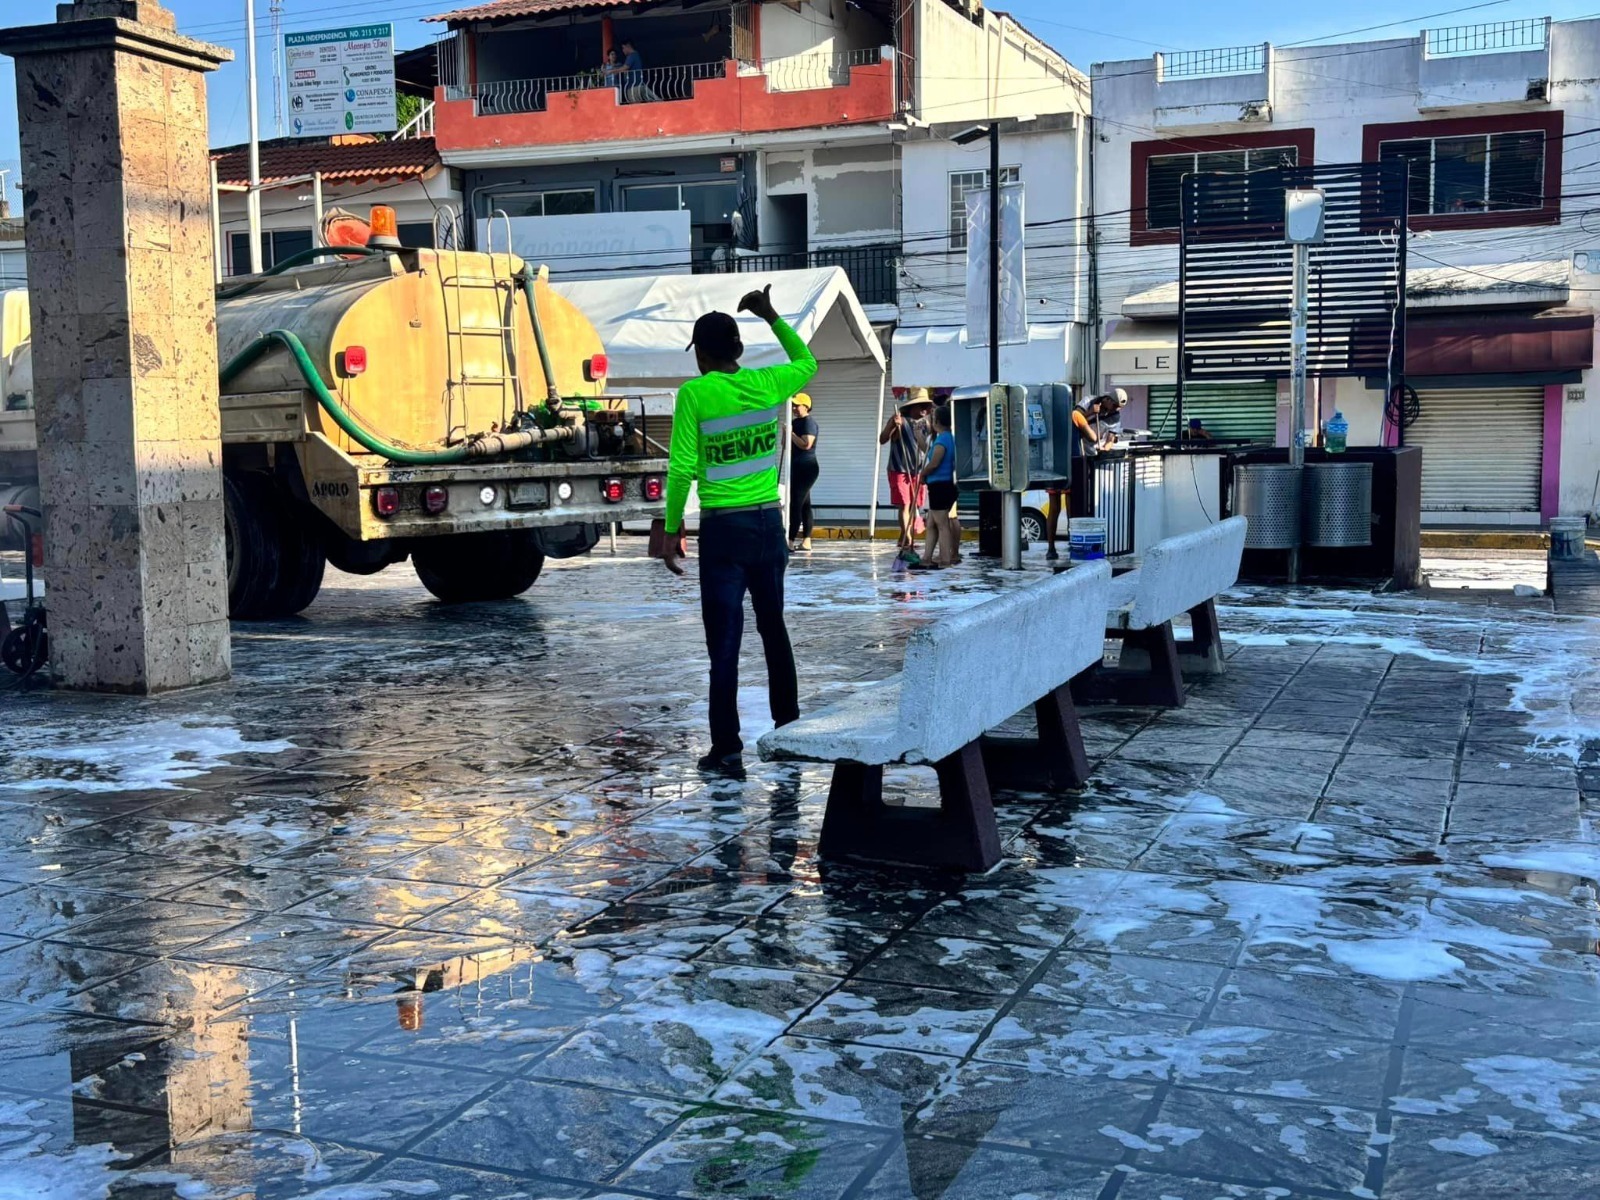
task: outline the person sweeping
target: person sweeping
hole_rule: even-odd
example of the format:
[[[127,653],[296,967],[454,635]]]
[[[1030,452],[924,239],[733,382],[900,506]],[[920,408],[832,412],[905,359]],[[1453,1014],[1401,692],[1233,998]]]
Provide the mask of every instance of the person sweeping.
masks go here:
[[[684,575],[679,536],[691,485],[699,495],[699,573],[702,613],[709,658],[710,751],[697,762],[703,772],[737,776],[744,770],[737,699],[745,594],[749,594],[767,664],[770,713],[778,727],[799,718],[796,665],[784,618],[784,579],[789,550],[778,488],[785,404],[817,373],[817,362],[806,344],[772,307],[769,286],[745,295],[737,307],[767,322],[790,360],[785,364],[749,370],[738,365],[745,349],[735,317],[714,311],[697,318],[691,341],[701,375],[682,384],[677,394],[669,452],[663,561],[673,574]]]

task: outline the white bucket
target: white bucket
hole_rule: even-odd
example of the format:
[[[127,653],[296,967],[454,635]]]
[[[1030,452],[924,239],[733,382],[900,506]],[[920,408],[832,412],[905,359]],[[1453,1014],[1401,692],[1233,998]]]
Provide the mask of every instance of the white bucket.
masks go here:
[[[1083,561],[1102,559],[1106,557],[1107,541],[1107,523],[1105,519],[1093,518],[1080,518],[1069,521],[1069,555],[1072,560]]]
[[[1576,560],[1583,557],[1585,550],[1585,537],[1587,529],[1587,520],[1583,517],[1552,517],[1549,522],[1550,544],[1550,558],[1560,560]]]

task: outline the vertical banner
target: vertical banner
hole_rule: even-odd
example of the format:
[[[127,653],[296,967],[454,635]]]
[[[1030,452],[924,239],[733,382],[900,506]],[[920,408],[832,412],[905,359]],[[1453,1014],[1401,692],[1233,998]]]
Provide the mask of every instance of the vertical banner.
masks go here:
[[[1026,298],[1024,184],[1019,183],[1002,184],[1000,206],[1000,280],[999,329],[1001,344],[1027,343],[1028,337]],[[987,187],[966,193],[967,263],[967,346],[986,347],[989,343],[989,221],[990,197]]]

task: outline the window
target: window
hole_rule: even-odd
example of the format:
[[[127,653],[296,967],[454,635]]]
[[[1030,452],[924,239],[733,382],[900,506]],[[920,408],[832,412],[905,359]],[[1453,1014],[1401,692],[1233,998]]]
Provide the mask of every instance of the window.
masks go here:
[[[687,211],[690,215],[692,261],[697,265],[711,262],[720,254],[730,256],[734,239],[733,216],[739,207],[742,184],[734,180],[636,185],[623,188],[623,209],[630,212],[665,211]]]
[[[435,248],[435,228],[432,222],[399,223],[397,231],[401,245],[407,248]]]
[[[1412,216],[1446,215],[1542,209],[1544,205],[1545,132],[1540,129],[1508,132],[1382,141],[1380,145],[1380,160],[1406,162],[1409,166],[1408,212]]]
[[[262,270],[270,269],[295,254],[311,249],[313,242],[310,230],[280,230],[261,232],[262,260]],[[230,256],[229,275],[241,275],[250,273],[249,233],[232,233],[229,238]]]
[[[501,212],[512,218],[525,217],[578,215],[597,213],[596,191],[591,188],[511,193],[499,193],[479,197],[478,204],[480,217],[486,218]]]
[[[1248,172],[1298,164],[1298,148],[1294,146],[1269,147],[1194,153],[1153,155],[1146,162],[1145,228],[1150,230],[1167,229],[1175,230],[1180,226],[1182,178],[1188,174],[1216,172]],[[1254,207],[1254,197],[1246,193],[1239,196],[1239,208]]]
[[[26,259],[25,250],[6,250],[0,252],[0,289],[27,287]]]
[[[967,244],[966,223],[966,196],[972,192],[989,188],[989,171],[985,170],[951,172],[949,178],[950,210],[950,244],[952,250],[964,250]],[[1002,185],[1020,183],[1020,166],[1002,166],[1000,181]]]

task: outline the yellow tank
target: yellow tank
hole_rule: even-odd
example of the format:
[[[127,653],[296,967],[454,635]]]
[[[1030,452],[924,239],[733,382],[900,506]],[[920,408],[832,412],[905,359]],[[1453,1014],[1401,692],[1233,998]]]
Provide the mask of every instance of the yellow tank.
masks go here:
[[[544,404],[547,388],[522,288],[516,281],[525,266],[515,255],[423,250],[402,256],[387,255],[301,270],[220,290],[217,311],[220,364],[224,366],[270,329],[293,332],[305,345],[322,380],[363,427],[406,449],[437,448],[503,428],[514,413]],[[557,392],[563,399],[598,398],[604,393],[604,376],[585,368],[604,352],[599,335],[582,313],[540,279],[535,285],[541,322],[554,367]],[[290,352],[279,348],[223,385],[225,408],[238,415],[247,396],[271,397],[303,392],[306,386]],[[349,455],[366,454],[318,406],[306,405],[307,425]],[[224,441],[241,422],[224,421]]]

